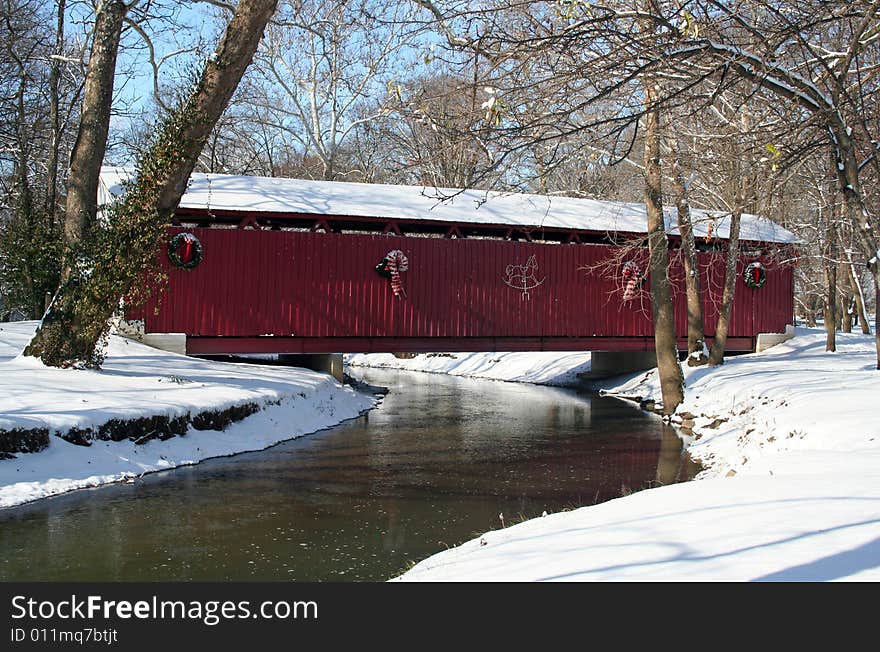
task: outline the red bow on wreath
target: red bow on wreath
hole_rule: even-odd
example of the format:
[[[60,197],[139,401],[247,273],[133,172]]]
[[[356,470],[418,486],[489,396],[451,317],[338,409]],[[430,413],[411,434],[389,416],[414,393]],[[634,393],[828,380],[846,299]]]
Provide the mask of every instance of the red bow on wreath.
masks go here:
[[[745,283],[749,288],[756,289],[760,289],[766,283],[767,277],[766,270],[760,261],[753,261],[747,265],[743,273]]]
[[[400,250],[393,250],[388,253],[376,267],[376,271],[381,275],[387,278],[390,278],[392,291],[396,297],[406,296],[405,292],[403,288],[400,273],[408,271],[408,260],[405,254]]]

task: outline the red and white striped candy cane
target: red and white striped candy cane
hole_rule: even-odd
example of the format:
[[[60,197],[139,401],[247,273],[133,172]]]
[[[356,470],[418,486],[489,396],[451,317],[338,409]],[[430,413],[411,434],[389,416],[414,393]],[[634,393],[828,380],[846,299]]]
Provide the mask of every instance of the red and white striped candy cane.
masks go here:
[[[641,279],[641,271],[638,265],[632,261],[628,261],[623,265],[622,272],[622,278],[624,282],[624,286],[623,301],[629,301],[635,298]]]
[[[391,274],[391,286],[395,297],[406,296],[402,284],[400,273],[408,271],[408,260],[404,253],[400,250],[392,250],[385,256],[388,263],[388,268]]]

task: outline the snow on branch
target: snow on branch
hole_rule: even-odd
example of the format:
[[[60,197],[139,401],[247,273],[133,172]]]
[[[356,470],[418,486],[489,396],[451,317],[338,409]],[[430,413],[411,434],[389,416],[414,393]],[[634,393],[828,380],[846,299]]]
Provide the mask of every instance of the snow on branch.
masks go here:
[[[682,47],[673,49],[664,53],[670,58],[686,58],[707,52],[731,59],[730,63],[744,76],[764,87],[796,101],[813,112],[825,111],[834,112],[835,105],[832,99],[808,79],[792,71],[775,64],[770,63],[758,56],[735,46],[719,43],[710,39],[701,39]]]

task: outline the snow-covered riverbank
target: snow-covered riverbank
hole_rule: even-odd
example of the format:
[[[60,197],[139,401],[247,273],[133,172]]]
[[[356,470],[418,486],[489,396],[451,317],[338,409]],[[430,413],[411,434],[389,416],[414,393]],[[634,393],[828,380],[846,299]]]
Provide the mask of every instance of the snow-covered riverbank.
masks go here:
[[[208,458],[265,448],[279,442],[330,427],[358,415],[375,404],[375,399],[336,382],[332,377],[303,369],[277,366],[230,364],[201,360],[160,351],[120,337],[111,336],[106,362],[100,371],[47,368],[36,360],[19,356],[36,326],[36,322],[0,323],[0,430],[49,428],[50,447],[35,453],[18,453],[13,459],[0,459],[0,507],[6,507],[76,489],[129,479],[146,473],[194,463]],[[57,436],[70,430],[94,431],[111,419],[128,420],[159,415],[172,418],[226,409],[241,405],[255,405],[259,411],[236,423],[231,423],[223,431],[188,429],[185,436],[136,444],[129,440],[115,442],[96,440],[88,447],[71,444]]]
[[[550,515],[483,535],[463,545],[428,558],[397,579],[403,581],[506,581],[510,580],[701,581],[781,580],[785,581],[880,580],[880,419],[875,415],[880,386],[872,337],[840,334],[837,353],[824,352],[824,331],[798,328],[796,338],[762,353],[732,358],[721,368],[686,369],[687,396],[675,419],[693,427],[694,439],[687,438],[690,454],[706,466],[696,481],[646,490],[596,506]],[[608,393],[659,400],[659,387],[653,371],[607,383]]]

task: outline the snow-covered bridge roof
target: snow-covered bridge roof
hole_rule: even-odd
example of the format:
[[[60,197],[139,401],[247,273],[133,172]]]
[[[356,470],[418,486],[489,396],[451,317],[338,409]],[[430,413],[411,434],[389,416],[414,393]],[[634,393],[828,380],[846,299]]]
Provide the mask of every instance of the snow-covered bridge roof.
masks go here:
[[[270,213],[295,213],[312,215],[394,219],[525,228],[546,228],[611,232],[646,233],[646,212],[644,204],[531,194],[475,190],[443,189],[427,187],[194,173],[178,206],[189,209]],[[797,239],[794,234],[766,218],[748,214],[742,216],[740,239],[761,242],[795,243]],[[730,217],[723,212],[692,209],[695,237],[707,236],[710,224],[714,238],[728,238]],[[103,167],[98,202],[102,205],[123,191],[122,182],[131,175],[127,169]],[[674,206],[665,209],[667,232],[677,234],[677,221]]]

